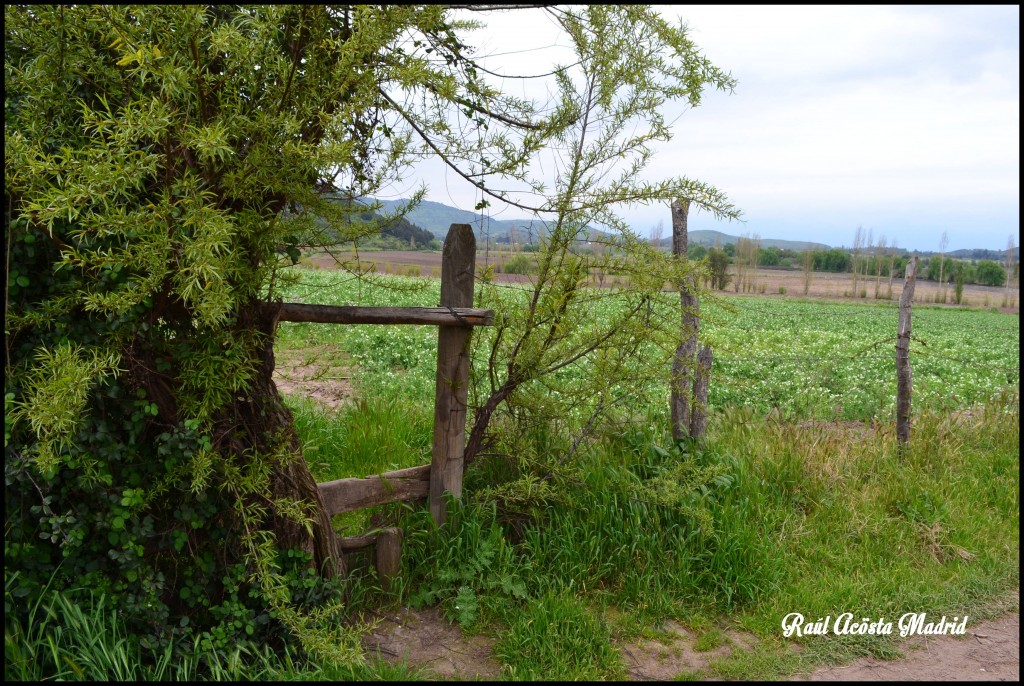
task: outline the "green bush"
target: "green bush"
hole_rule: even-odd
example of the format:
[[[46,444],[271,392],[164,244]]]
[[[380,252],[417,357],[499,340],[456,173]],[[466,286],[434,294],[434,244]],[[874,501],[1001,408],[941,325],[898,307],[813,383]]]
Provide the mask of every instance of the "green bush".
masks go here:
[[[533,272],[535,268],[535,264],[533,260],[525,254],[519,253],[506,260],[502,266],[503,273],[512,274],[516,274],[527,275]]]

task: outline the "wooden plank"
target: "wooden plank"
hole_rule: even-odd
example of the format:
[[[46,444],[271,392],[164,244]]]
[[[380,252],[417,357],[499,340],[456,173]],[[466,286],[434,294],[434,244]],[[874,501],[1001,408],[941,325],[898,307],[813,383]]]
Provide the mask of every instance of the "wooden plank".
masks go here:
[[[910,427],[912,380],[912,372],[909,360],[909,347],[911,335],[911,313],[918,261],[915,255],[907,266],[905,285],[899,301],[899,319],[896,349],[897,387],[896,427],[900,453],[904,452],[909,441]]]
[[[321,305],[293,303],[283,303],[280,312],[280,321],[349,324],[402,324],[458,327],[489,326],[493,324],[493,311],[487,309],[435,307],[376,307]]]
[[[375,567],[384,590],[388,590],[394,577],[400,572],[401,564],[402,538],[401,531],[398,527],[390,527],[382,530],[378,535],[375,550]]]
[[[424,465],[416,467],[398,470],[367,478],[348,478],[317,484],[325,505],[325,509],[331,516],[371,506],[406,500],[414,500],[428,497],[431,465]]]
[[[442,493],[450,493],[457,498],[461,497],[465,439],[466,404],[468,392],[469,346],[472,329],[465,327],[439,329],[438,358],[435,392],[435,409],[429,503],[431,515],[439,525],[444,522],[446,514]],[[475,239],[471,226],[467,224],[452,224],[446,237],[442,254],[441,295],[441,307],[467,308],[472,305],[473,298],[475,263]]]
[[[377,534],[365,534],[363,535],[348,537],[339,537],[338,540],[340,549],[344,552],[350,552],[367,548],[373,546],[377,541]]]

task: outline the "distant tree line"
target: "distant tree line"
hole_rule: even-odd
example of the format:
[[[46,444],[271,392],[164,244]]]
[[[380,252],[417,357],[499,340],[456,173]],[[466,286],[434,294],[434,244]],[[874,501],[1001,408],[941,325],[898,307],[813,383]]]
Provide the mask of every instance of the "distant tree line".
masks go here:
[[[956,282],[989,286],[1003,286],[1007,277],[1005,267],[997,261],[986,259],[955,259],[948,256],[934,255],[923,259],[918,278],[951,284]],[[814,272],[848,273],[853,271],[855,260],[859,272],[888,278],[891,272],[897,277],[902,276],[911,257],[911,253],[860,254],[855,257],[850,251],[839,248],[811,251]],[[690,246],[689,257],[694,260],[706,259],[709,267],[708,285],[723,290],[730,280],[727,267],[736,262],[736,245],[728,242],[725,246],[708,248],[702,245]],[[800,268],[805,252],[784,248],[768,247],[759,249],[757,266],[770,267]],[[994,251],[975,250],[971,253],[988,254]]]

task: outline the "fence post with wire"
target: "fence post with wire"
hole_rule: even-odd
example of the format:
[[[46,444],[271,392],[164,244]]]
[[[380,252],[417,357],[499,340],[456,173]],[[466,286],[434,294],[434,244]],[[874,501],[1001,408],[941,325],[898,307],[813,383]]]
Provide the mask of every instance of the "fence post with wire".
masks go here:
[[[896,350],[897,386],[896,432],[901,454],[905,451],[909,442],[910,428],[912,382],[912,372],[909,360],[909,352],[911,333],[911,314],[918,259],[915,255],[907,266],[905,285],[899,301],[899,317]]]

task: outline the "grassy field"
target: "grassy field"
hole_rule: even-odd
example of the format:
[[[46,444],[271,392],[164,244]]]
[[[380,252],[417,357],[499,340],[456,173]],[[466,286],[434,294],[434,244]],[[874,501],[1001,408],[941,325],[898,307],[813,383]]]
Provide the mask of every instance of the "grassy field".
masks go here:
[[[400,606],[433,607],[468,635],[487,639],[502,679],[619,679],[630,675],[623,646],[662,641],[668,656],[675,626],[690,634],[703,667],[681,669],[665,678],[771,679],[863,656],[898,657],[898,638],[869,635],[781,638],[780,620],[793,611],[812,619],[847,611],[891,621],[907,612],[970,617],[970,626],[1007,608],[1007,595],[1019,586],[1019,317],[986,310],[920,306],[914,309],[914,415],[910,449],[900,456],[893,429],[895,310],[891,303],[845,303],[731,296],[702,303],[702,337],[715,348],[708,440],[701,447],[673,444],[668,433],[667,385],[660,382],[629,389],[615,422],[596,428],[569,462],[562,460],[588,412],[578,407],[555,424],[540,424],[468,469],[462,503],[451,503],[449,525],[439,530],[424,509],[403,505],[379,507],[334,518],[339,531],[356,535],[369,527],[395,523],[405,531],[402,573],[383,591],[371,568],[356,569],[351,580],[349,607],[355,619]],[[276,346],[279,368],[293,377],[284,385],[311,468],[318,482],[429,463],[437,333],[433,327],[340,326],[282,323]],[[437,678],[421,665],[379,661],[338,666],[240,648],[216,664],[200,668],[207,651],[198,643],[182,654],[151,655],[121,628],[116,612],[99,598],[79,597],[54,588],[24,623],[6,626],[5,679],[102,679],[387,680]],[[292,302],[371,305],[436,305],[438,281],[391,277],[371,284],[327,271],[298,270],[281,295]],[[565,385],[592,372],[585,360],[559,372]],[[617,302],[608,292],[594,301],[591,316],[606,317]],[[5,582],[5,603],[15,602],[11,577]],[[674,302],[667,296],[660,316],[669,316]]]
[[[767,678],[864,655],[890,657],[899,654],[891,637],[853,636],[792,640],[780,639],[779,622],[790,611],[816,617],[847,611],[892,618],[911,611],[983,618],[1019,581],[1019,333],[1017,316],[978,310],[914,307],[915,418],[910,452],[899,458],[893,433],[895,308],[889,303],[844,304],[749,297],[704,304],[702,331],[717,351],[709,401],[712,411],[707,445],[700,449],[678,449],[668,438],[667,402],[630,408],[628,430],[598,431],[569,470],[504,458],[481,461],[467,473],[465,502],[455,509],[451,527],[438,531],[423,512],[395,506],[339,517],[336,525],[354,534],[373,521],[397,521],[407,530],[402,579],[387,593],[377,590],[371,575],[360,582],[356,608],[386,604],[439,605],[449,620],[494,639],[505,678],[622,678],[626,669],[616,646],[635,637],[658,636],[658,625],[670,618],[695,631],[709,650],[735,630],[754,637],[755,648],[712,659],[704,671],[679,677]],[[436,337],[434,328],[282,324],[278,349],[329,369],[347,368],[357,398],[334,412],[296,394],[289,396],[318,481],[429,463]],[[285,299],[338,304],[434,305],[437,300],[437,281],[394,278],[391,291],[326,272],[301,272]],[[656,497],[667,481],[694,478],[699,473],[717,475],[683,494],[690,507],[670,507]],[[641,397],[668,396],[657,387]],[[582,363],[566,374],[588,374]]]

